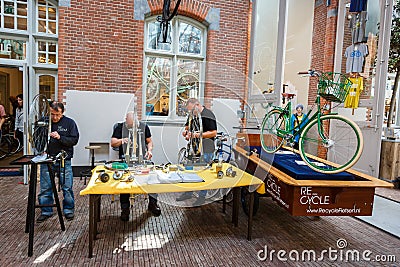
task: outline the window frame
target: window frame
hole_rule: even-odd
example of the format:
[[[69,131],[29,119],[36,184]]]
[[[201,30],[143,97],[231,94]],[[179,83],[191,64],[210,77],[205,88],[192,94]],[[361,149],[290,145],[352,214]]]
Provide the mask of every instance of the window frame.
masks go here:
[[[58,5],[49,0],[46,0],[46,5],[40,4],[39,5],[39,0],[36,0],[35,9],[35,33],[39,35],[50,36],[55,37],[53,36],[58,36],[58,34],[59,28],[58,30],[59,23],[58,18],[59,20],[59,10]],[[39,18],[39,6],[43,7],[43,5],[46,9],[46,17],[45,19]],[[55,20],[53,20],[49,19],[48,12],[49,8],[54,8],[56,12],[55,16]],[[50,33],[48,29],[49,22],[54,22],[56,25],[56,32],[54,33]],[[39,31],[39,21],[45,21],[46,32],[43,32]]]
[[[1,0],[1,5],[0,16],[1,22],[0,26],[2,30],[14,32],[21,32],[26,33],[29,29],[29,0],[25,2],[19,0],[3,0],[2,2]],[[4,3],[5,1],[8,2],[12,2],[14,7],[14,13],[12,14],[6,14],[4,11],[5,6]],[[18,4],[26,4],[27,8],[27,12],[26,16],[18,15]],[[5,28],[4,25],[5,17],[13,17],[13,21],[14,27],[12,28]],[[21,29],[18,29],[18,18],[22,18],[26,19],[26,28],[25,30]]]
[[[179,60],[191,60],[200,62],[199,75],[199,99],[202,103],[205,87],[205,69],[204,64],[206,60],[207,27],[197,21],[187,17],[181,16],[177,16],[170,22],[173,35],[171,36],[172,40],[172,49],[169,51],[152,49],[148,47],[148,36],[149,24],[155,22],[157,16],[153,16],[146,19],[144,25],[144,48],[143,55],[144,53],[143,67],[142,100],[142,118],[147,121],[154,122],[166,122],[164,121],[181,123],[186,121],[186,117],[181,116],[177,116],[175,108],[165,116],[155,115],[146,115],[146,99],[147,77],[148,73],[147,68],[148,57],[152,57],[169,58],[171,61],[171,69],[170,88],[172,89],[169,93],[169,107],[176,107],[177,103],[177,64]],[[179,40],[179,27],[181,22],[192,25],[200,29],[202,41],[201,46],[201,50],[199,54],[187,53],[183,53],[179,52],[179,42],[173,40]]]

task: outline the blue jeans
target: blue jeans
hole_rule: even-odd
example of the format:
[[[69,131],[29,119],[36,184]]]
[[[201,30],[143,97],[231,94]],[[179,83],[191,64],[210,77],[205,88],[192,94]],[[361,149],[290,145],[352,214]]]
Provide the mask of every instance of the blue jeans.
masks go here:
[[[63,214],[74,214],[74,205],[73,182],[73,176],[71,164],[71,160],[66,160],[64,165],[65,169],[65,177],[64,177],[62,168],[59,175],[64,198],[62,203],[63,205]],[[40,192],[38,196],[39,204],[41,205],[54,204],[54,200],[52,188],[48,169],[47,164],[40,164]],[[52,215],[53,211],[53,207],[41,207],[41,215]],[[57,164],[52,164],[51,167],[54,171],[59,172],[59,162],[55,163]]]

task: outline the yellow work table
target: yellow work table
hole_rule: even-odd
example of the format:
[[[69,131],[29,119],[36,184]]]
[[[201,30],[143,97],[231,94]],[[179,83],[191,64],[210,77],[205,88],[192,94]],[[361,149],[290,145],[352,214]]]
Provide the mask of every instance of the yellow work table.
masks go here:
[[[134,171],[125,171],[122,177],[116,181],[113,177],[114,171],[105,169],[105,166],[98,166],[93,169],[91,178],[86,188],[81,191],[79,195],[89,195],[89,257],[93,256],[93,244],[97,230],[97,222],[100,221],[100,196],[103,194],[137,194],[160,193],[169,193],[193,191],[204,190],[212,190],[224,188],[233,188],[233,197],[232,221],[236,227],[238,224],[238,217],[240,193],[240,187],[249,187],[250,195],[250,202],[248,222],[248,239],[251,240],[252,216],[255,189],[260,193],[265,193],[265,187],[263,186],[263,181],[227,163],[223,163],[222,170],[224,174],[222,178],[217,178],[217,173],[215,168],[215,164],[210,168],[202,168],[197,171],[178,171],[177,174],[184,176],[187,174],[193,174],[188,176],[201,178],[202,182],[177,182],[171,183],[166,179],[156,179],[154,172],[150,172],[150,174],[139,174]],[[99,173],[105,171],[109,176],[108,182],[102,182],[99,178]],[[230,166],[236,173],[235,177],[225,175],[226,171]],[[128,181],[129,176],[134,180]]]

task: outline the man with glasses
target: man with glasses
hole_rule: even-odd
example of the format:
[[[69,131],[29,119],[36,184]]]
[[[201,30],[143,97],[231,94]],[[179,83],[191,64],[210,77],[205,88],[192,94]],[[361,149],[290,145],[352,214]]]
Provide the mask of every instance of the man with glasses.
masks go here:
[[[51,132],[47,150],[49,156],[54,157],[60,156],[63,157],[65,171],[59,174],[64,197],[63,202],[63,211],[65,218],[69,221],[74,219],[74,204],[73,181],[73,176],[71,164],[71,159],[73,156],[73,147],[78,143],[79,137],[79,133],[78,128],[74,120],[63,115],[64,111],[64,107],[63,103],[54,101],[50,103],[51,121]],[[47,164],[40,164],[40,192],[38,196],[40,206],[41,205],[50,205],[54,203],[52,188]],[[37,218],[37,222],[40,223],[50,218],[53,214],[53,207],[41,207],[41,215]],[[57,161],[50,166],[54,170],[58,170],[59,168],[60,161]]]

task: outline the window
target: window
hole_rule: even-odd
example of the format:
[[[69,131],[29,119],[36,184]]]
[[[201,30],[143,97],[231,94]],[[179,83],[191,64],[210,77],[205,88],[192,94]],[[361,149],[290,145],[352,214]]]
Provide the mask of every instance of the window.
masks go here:
[[[14,59],[21,60],[25,60],[26,58],[26,41],[10,39],[4,39],[0,38],[0,58]]]
[[[1,27],[6,29],[27,30],[27,19],[28,9],[27,0],[3,0],[1,8]]]
[[[44,64],[57,64],[57,43],[55,42],[42,41],[38,41],[37,44],[37,53],[38,51],[37,58],[37,63]]]
[[[171,119],[177,119],[185,117],[186,113],[184,107],[188,98],[193,97],[198,98],[203,95],[204,87],[204,83],[200,81],[204,75],[202,66],[205,60],[205,51],[204,47],[206,35],[205,27],[192,20],[180,17],[172,20],[170,26],[170,30],[168,34],[167,43],[161,43],[160,33],[161,35],[160,23],[154,18],[148,20],[146,24],[145,64],[146,82],[144,86],[145,112],[146,116],[166,116]]]
[[[58,15],[57,13],[58,11],[56,6],[45,0],[38,0],[37,9],[37,32],[41,33],[52,34],[57,34],[57,19]]]
[[[39,93],[45,95],[47,99],[52,100],[57,99],[56,96],[56,80],[54,76],[50,75],[39,75],[38,79],[39,85]]]

